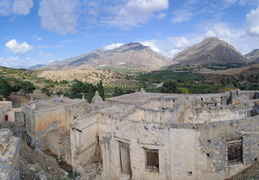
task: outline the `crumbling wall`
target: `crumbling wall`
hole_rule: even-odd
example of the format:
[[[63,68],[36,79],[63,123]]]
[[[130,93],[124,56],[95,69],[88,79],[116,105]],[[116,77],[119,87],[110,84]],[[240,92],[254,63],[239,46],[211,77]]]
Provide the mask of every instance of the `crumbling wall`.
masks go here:
[[[1,180],[19,180],[19,155],[20,143],[19,138],[12,136],[12,134],[10,130],[8,129],[1,129],[0,132],[0,176]]]
[[[200,133],[199,140],[201,147],[202,154],[206,155],[206,159],[207,163],[205,167],[202,168],[205,170],[202,174],[201,179],[209,179],[217,177],[219,179],[223,179],[231,176],[241,171],[246,168],[258,159],[259,155],[258,146],[259,138],[259,134],[258,117],[250,117],[245,119],[237,120],[221,121],[208,123],[204,124],[198,124],[197,128]],[[227,145],[228,141],[233,140],[242,140],[242,148],[241,161],[235,164],[231,164],[228,160],[228,154]]]
[[[173,115],[173,109],[169,108],[168,108],[161,110],[146,109],[142,108],[137,108],[129,114],[124,118],[129,119],[133,119],[137,121],[155,122],[159,122],[164,123],[169,122]]]
[[[60,126],[64,126],[69,123],[64,122],[69,120],[69,117],[65,116],[67,115],[65,109],[63,108],[57,108],[55,109],[42,110],[34,111],[34,115],[35,117],[34,119],[35,123],[35,127],[34,131],[40,131],[45,130],[48,126],[50,124],[54,122],[61,122]]]
[[[149,109],[157,110],[161,110],[167,108],[177,108],[178,106],[179,101],[177,97],[162,97],[158,98],[152,98],[146,101],[141,107]]]
[[[180,119],[180,122],[191,123],[195,123],[210,122],[224,120],[240,119],[252,116],[252,114],[254,107],[254,100],[240,101],[236,100],[234,104],[225,105],[215,106],[194,107],[186,107],[184,110],[182,119]]]
[[[69,130],[61,127],[57,129],[56,129],[53,131],[48,132],[46,140],[47,147],[55,154],[60,158],[61,156],[65,156],[65,150],[63,142],[65,141],[68,136],[69,138]]]
[[[71,149],[72,163],[73,169],[75,170],[83,173],[83,168],[86,164],[90,164],[96,161],[94,155],[98,146],[97,135],[98,131],[98,127],[97,120],[101,118],[100,114],[96,113],[92,113],[88,115],[80,118],[71,123],[70,132]]]
[[[106,120],[112,124],[108,128],[106,123],[99,124],[100,130],[98,131],[101,145],[102,149],[103,163],[103,168],[102,179],[118,179],[122,178],[143,179],[172,179],[170,172],[170,146],[167,145],[170,141],[169,136],[170,133],[169,128],[159,123],[154,123],[134,121],[126,119],[109,118]],[[147,150],[154,150],[159,156],[159,165],[155,167],[150,169],[146,165],[146,156]],[[128,162],[123,157],[127,157],[130,164],[128,171],[124,169],[128,167],[124,163]],[[124,154],[128,152],[124,150],[128,145],[129,151],[128,149],[129,154]],[[123,146],[125,148],[120,148],[120,144],[124,144],[128,144]]]

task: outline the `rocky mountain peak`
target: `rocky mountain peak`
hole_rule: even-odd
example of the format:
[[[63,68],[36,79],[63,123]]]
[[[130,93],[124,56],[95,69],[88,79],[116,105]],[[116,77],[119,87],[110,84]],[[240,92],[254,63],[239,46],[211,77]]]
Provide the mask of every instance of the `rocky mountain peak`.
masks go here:
[[[170,59],[155,52],[149,47],[136,42],[126,44],[111,50],[107,50],[99,49],[95,50],[90,53],[84,54],[58,62],[59,63],[53,64],[56,66],[51,69],[57,67],[58,69],[62,69],[62,66],[69,65],[77,68],[82,67],[80,68],[91,69],[120,69],[143,70],[156,70],[163,66],[164,66],[170,62]],[[51,64],[48,68],[46,69],[50,69]]]
[[[201,66],[205,66],[215,64],[226,64],[231,63],[244,64],[245,62],[245,57],[232,46],[216,37],[210,37],[197,44],[194,45],[187,48],[181,52],[175,55],[175,56],[172,62],[172,66],[177,64],[182,65]]]

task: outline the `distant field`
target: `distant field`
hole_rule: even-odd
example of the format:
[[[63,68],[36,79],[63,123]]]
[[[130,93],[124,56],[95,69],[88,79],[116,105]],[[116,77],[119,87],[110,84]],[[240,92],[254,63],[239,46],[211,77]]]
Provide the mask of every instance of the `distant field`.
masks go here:
[[[227,75],[234,75],[238,74],[243,71],[245,71],[253,67],[258,68],[259,68],[259,64],[255,64],[247,66],[246,66],[239,68],[225,70],[215,71],[209,72],[212,74]]]
[[[105,84],[104,85],[105,94],[109,95],[113,94],[116,87],[119,88],[120,88],[125,91],[129,91],[130,90],[135,91],[139,91],[140,89],[145,87],[146,88],[155,88],[156,86],[154,84],[150,83],[145,83],[137,81],[116,81],[112,82],[109,82]]]

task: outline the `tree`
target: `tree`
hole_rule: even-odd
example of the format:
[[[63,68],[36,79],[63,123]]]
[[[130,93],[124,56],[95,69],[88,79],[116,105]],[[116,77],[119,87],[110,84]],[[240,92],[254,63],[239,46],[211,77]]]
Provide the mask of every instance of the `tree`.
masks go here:
[[[0,77],[0,94],[5,98],[7,98],[11,93],[11,87],[3,77]]]
[[[168,81],[164,83],[163,83],[162,87],[160,91],[162,93],[177,93],[177,82],[173,81]]]
[[[93,85],[91,84],[89,84],[88,93],[87,95],[88,103],[91,103],[92,99],[94,96],[94,89],[95,89]]]
[[[21,88],[21,84],[15,84],[12,86],[11,87],[12,92],[16,93],[15,94],[20,91],[22,87]]]
[[[104,88],[101,80],[98,85],[98,91],[100,96],[104,101],[105,99],[105,97]]]
[[[22,93],[25,95],[28,94],[29,95],[30,93],[34,93],[33,92],[36,88],[33,83],[32,83],[28,81],[23,81],[21,84]]]
[[[51,96],[51,93],[49,89],[44,87],[44,88],[41,89],[41,93],[48,95],[46,96]]]
[[[83,93],[87,93],[87,84],[85,84],[81,81],[77,80],[75,80],[71,87],[71,90],[70,91],[72,95],[79,95]]]

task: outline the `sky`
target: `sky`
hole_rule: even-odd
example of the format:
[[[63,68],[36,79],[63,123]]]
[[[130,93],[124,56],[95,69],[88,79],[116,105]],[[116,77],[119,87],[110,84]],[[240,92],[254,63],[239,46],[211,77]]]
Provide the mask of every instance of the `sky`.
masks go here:
[[[131,42],[139,42],[144,45],[149,46],[155,51],[170,58],[187,47],[198,43],[207,38],[216,36],[230,44],[243,54],[247,54],[254,49],[259,49],[259,0],[0,0],[0,65],[3,66],[17,68],[24,68],[39,64],[46,64],[58,60],[62,60],[80,55],[101,48],[109,50]]]

